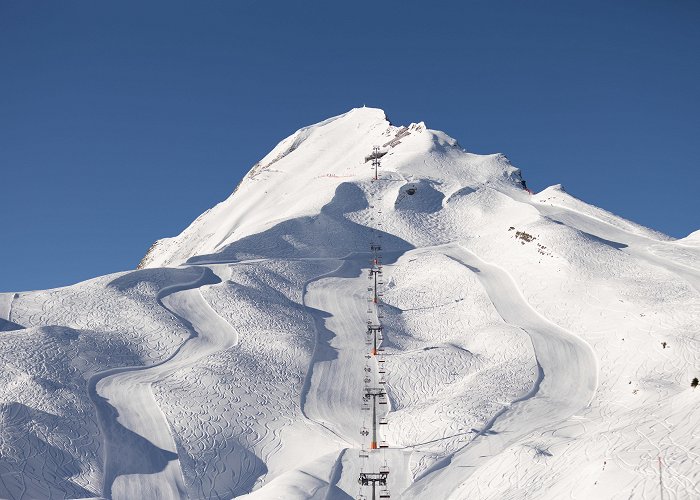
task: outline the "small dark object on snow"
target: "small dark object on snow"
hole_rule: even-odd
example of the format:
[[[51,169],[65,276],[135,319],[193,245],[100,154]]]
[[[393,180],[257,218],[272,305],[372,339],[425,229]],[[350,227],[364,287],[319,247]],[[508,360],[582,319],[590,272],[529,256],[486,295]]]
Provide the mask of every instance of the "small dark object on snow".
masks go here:
[[[699,382],[698,378],[696,377],[692,380],[691,385],[692,386],[690,387],[695,388],[698,386]]]
[[[667,342],[663,341],[665,342],[661,342],[663,348],[665,349],[667,346]]]
[[[412,187],[406,190],[406,194],[410,195],[414,195],[416,192],[416,188]]]
[[[516,231],[515,236],[517,238],[522,239],[521,243],[525,245],[525,242],[530,242],[536,239],[536,237],[530,234],[523,231]]]

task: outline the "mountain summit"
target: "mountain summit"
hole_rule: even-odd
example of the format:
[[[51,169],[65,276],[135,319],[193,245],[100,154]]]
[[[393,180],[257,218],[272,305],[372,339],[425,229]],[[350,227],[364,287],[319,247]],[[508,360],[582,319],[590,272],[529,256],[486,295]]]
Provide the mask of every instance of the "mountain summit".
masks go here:
[[[691,381],[700,375],[700,248],[697,233],[677,241],[577,199],[556,184],[534,195],[505,156],[469,154],[446,134],[417,123],[394,127],[380,109],[359,108],[293,133],[253,167],[230,197],[203,214],[178,236],[157,240],[136,270],[112,274],[60,289],[0,294],[0,493],[1,498],[162,498],[339,499],[371,497],[412,499],[597,498],[693,498],[700,495],[699,445],[694,436],[699,394]]]
[[[458,146],[457,142],[443,132],[428,129],[423,122],[394,127],[379,108],[356,108],[344,114],[301,129],[282,141],[267,155],[251,169],[230,197],[199,217],[178,237],[156,241],[139,267],[180,264],[197,255],[222,253],[233,243],[253,234],[258,234],[286,221],[319,214],[326,205],[332,204],[334,210],[346,213],[361,211],[358,204],[367,203],[368,191],[365,186],[372,172],[367,157],[377,145],[382,155],[381,178],[399,193],[410,184],[424,192],[421,203],[429,203],[422,210],[440,211],[441,203],[465,188],[486,185],[502,190],[524,188],[519,170],[511,166],[503,155],[477,155],[468,153]],[[346,198],[336,191],[356,186],[363,192]]]

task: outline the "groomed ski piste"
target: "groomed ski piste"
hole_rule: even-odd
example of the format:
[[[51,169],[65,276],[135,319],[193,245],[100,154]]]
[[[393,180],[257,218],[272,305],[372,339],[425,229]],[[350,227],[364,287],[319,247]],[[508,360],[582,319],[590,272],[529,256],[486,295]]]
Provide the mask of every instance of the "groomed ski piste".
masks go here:
[[[467,153],[454,139],[421,123],[392,126],[380,109],[360,108],[296,132],[255,165],[229,198],[201,215],[179,236],[156,241],[137,270],[112,274],[60,289],[0,294],[0,498],[52,498],[335,499],[372,498],[372,484],[359,478],[375,477],[376,497],[415,499],[700,499],[699,391],[690,386],[700,369],[700,232],[677,241],[578,200],[557,185],[532,195],[505,156]]]

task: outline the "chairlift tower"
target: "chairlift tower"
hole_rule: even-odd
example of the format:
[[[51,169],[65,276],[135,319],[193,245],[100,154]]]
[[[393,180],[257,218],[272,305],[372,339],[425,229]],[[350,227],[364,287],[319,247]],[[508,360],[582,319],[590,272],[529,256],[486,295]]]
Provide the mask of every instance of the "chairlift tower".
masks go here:
[[[378,428],[377,409],[377,405],[387,405],[387,396],[385,391],[383,388],[375,387],[366,387],[363,397],[363,401],[368,404],[371,399],[372,421],[372,437],[370,449],[377,449],[380,447],[389,447],[382,442],[382,446],[378,444]]]
[[[358,481],[361,486],[372,486],[372,500],[376,500],[376,490],[377,486],[381,487],[379,499],[390,498],[389,492],[387,485],[389,471],[388,467],[380,467],[380,472],[366,472],[368,473],[361,472]]]
[[[382,285],[383,283],[379,278],[382,274],[382,267],[378,260],[379,259],[375,259],[376,263],[374,264],[377,266],[369,270],[369,275],[368,277],[370,280],[374,279],[374,285],[371,290],[373,291],[373,301],[376,305],[379,301],[378,285]]]
[[[378,340],[382,339],[381,335],[382,335],[382,325],[374,325],[370,322],[368,322],[367,329],[367,335],[372,337],[372,349],[371,354],[376,357],[378,350]]]
[[[381,164],[380,159],[382,155],[380,154],[380,150],[379,146],[374,146],[373,151],[371,156],[372,160],[372,167],[374,170],[374,175],[373,180],[376,181],[378,180],[378,169]]]

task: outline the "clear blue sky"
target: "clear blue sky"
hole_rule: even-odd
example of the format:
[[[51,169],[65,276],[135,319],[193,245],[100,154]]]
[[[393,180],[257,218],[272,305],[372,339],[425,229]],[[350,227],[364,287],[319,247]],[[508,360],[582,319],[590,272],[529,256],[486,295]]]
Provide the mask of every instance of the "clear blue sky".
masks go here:
[[[155,239],[177,234],[202,212],[227,196],[250,167],[293,130],[364,104],[383,108],[395,124],[420,121],[451,134],[468,150],[480,153],[504,152],[522,171],[530,187],[537,190],[558,182],[586,201],[679,238],[700,227],[698,186],[700,147],[700,4],[697,0],[381,2],[278,1],[130,2],[0,0],[0,291],[50,288],[134,267]]]

